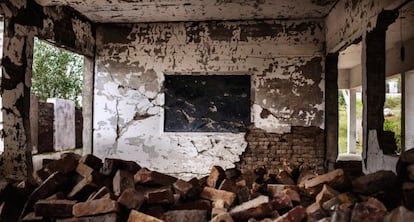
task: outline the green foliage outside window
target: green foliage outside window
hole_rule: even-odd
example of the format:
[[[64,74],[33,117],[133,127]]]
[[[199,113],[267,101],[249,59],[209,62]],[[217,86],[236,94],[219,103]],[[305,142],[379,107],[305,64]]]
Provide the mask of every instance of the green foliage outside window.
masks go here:
[[[49,98],[55,98],[68,99],[74,101],[77,107],[81,107],[81,102],[83,79],[83,56],[72,53],[35,39],[33,58],[33,68],[32,85],[31,90],[34,95],[38,96],[40,101],[44,102]]]

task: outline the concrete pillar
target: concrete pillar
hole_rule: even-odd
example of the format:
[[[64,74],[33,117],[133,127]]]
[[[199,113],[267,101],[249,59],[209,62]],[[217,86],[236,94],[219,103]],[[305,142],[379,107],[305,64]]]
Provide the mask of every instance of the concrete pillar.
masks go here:
[[[83,86],[82,105],[83,127],[83,136],[82,134],[83,142],[83,147],[82,151],[83,155],[88,154],[92,154],[93,152],[92,143],[93,145],[93,92],[94,74],[93,69],[94,71],[94,63],[93,59],[85,56],[84,59],[84,73]]]
[[[75,137],[76,139],[75,126],[75,106],[74,102],[70,100],[58,99],[48,99],[47,102],[54,104],[54,134],[53,138],[54,148],[55,151],[61,151],[67,149],[74,149],[76,146],[76,142]]]
[[[357,137],[356,128],[356,89],[350,89],[345,91],[347,91],[346,103],[347,105],[347,153],[351,153],[355,155],[356,151],[357,142],[356,144]]]
[[[325,122],[326,144],[326,156],[325,167],[329,170],[333,170],[338,156],[338,65],[338,53],[333,54],[329,54],[326,56],[325,73],[325,82],[326,80],[325,89]]]
[[[413,71],[407,72],[405,74],[405,98],[405,111],[404,109],[405,115],[405,149],[408,150],[414,148],[414,114],[413,116],[414,110],[414,69]]]
[[[389,156],[384,155],[381,147],[383,143],[383,127],[384,119],[383,110],[385,99],[385,81],[386,77],[385,73],[386,37],[386,31],[389,25],[394,22],[398,16],[398,12],[392,11],[383,11],[378,15],[376,27],[365,35],[364,34],[362,44],[363,48],[362,53],[363,76],[362,80],[363,100],[363,150],[362,154],[363,160],[363,169],[364,173],[370,173],[386,168],[394,168],[396,161],[392,160],[388,160]]]

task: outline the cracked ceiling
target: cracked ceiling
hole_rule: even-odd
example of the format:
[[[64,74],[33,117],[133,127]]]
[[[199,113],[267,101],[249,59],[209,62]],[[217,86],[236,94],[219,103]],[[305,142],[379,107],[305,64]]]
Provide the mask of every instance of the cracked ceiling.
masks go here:
[[[94,22],[103,23],[126,23],[149,22],[176,21],[196,21],[219,20],[241,20],[264,19],[286,19],[309,18],[318,18],[325,17],[336,3],[338,0],[243,0],[85,0],[81,1],[77,0],[37,0],[35,1],[44,6],[65,5],[70,6],[84,15]]]

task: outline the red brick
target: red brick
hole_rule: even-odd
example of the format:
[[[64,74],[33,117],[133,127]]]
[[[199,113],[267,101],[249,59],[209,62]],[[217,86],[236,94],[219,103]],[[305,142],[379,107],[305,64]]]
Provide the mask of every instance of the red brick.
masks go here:
[[[213,166],[211,169],[210,173],[207,179],[207,186],[214,188],[218,188],[221,183],[226,177],[225,171],[219,166]]]
[[[73,206],[73,215],[76,217],[90,216],[95,215],[108,213],[117,212],[119,211],[119,207],[117,202],[113,200],[107,199],[96,199],[98,200],[93,200],[85,202],[78,203]]]
[[[129,213],[128,221],[126,222],[162,222],[164,221],[157,218],[140,212],[135,210],[131,210],[130,215]]]
[[[203,222],[207,221],[207,211],[203,210],[177,210],[173,211],[169,211],[163,214],[163,220],[166,222]]]
[[[115,213],[108,213],[106,214],[98,215],[82,217],[65,219],[57,219],[56,222],[120,222],[118,215]]]
[[[235,200],[236,196],[234,193],[222,190],[218,190],[210,187],[204,187],[204,188],[201,194],[200,193],[200,197],[213,201],[219,200],[223,200],[228,206],[232,206]]]
[[[34,208],[36,216],[51,217],[71,217],[72,215],[72,210],[73,206],[76,202],[75,201],[62,199],[63,200],[40,200],[35,203]]]
[[[172,185],[175,181],[176,183],[177,178],[164,174],[155,171],[151,171],[145,168],[141,168],[134,176],[134,179],[135,183],[139,184],[154,185]]]
[[[134,188],[135,186],[133,176],[130,172],[123,170],[118,170],[113,178],[113,191],[116,196],[118,196],[125,190],[129,188]]]
[[[144,194],[141,193],[136,191],[135,189],[129,188],[123,191],[123,192],[117,200],[118,203],[122,205],[128,209],[134,209],[138,210],[144,202],[145,200]]]
[[[101,159],[91,154],[87,154],[82,157],[79,162],[84,164],[94,169],[95,170],[99,171],[103,164]]]
[[[147,198],[147,203],[150,204],[173,204],[175,201],[174,197],[173,193],[174,194],[170,188],[162,188],[164,189],[159,189],[151,191],[146,194]]]

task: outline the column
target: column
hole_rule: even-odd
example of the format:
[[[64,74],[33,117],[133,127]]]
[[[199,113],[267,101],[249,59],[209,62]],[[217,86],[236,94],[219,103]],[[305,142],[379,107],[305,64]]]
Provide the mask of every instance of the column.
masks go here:
[[[405,73],[405,92],[404,90],[405,96],[405,128],[405,149],[408,150],[414,148],[414,114],[413,116],[414,110],[414,86],[414,74],[414,70],[410,71]]]
[[[355,154],[356,152],[356,139],[357,135],[356,130],[356,89],[349,89],[347,95],[348,93],[347,100],[347,153],[350,153]]]

